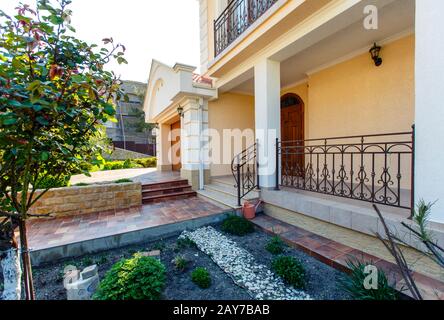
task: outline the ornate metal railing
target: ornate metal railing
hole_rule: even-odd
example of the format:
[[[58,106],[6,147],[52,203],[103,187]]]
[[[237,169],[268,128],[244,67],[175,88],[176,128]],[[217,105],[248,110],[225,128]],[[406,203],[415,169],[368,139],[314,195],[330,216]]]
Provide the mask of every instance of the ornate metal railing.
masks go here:
[[[259,188],[259,170],[257,158],[258,152],[258,143],[256,143],[243,151],[239,154],[234,157],[231,164],[232,172],[236,183],[235,187],[237,188],[238,206],[241,206],[241,200],[252,191]]]
[[[248,28],[274,4],[278,1],[276,0],[232,0],[214,23],[214,38],[215,56],[217,56],[244,32]]]
[[[414,205],[414,127],[412,132],[340,137],[307,140],[301,141],[276,141],[277,164],[276,186],[282,186],[347,198],[407,209],[412,209]]]

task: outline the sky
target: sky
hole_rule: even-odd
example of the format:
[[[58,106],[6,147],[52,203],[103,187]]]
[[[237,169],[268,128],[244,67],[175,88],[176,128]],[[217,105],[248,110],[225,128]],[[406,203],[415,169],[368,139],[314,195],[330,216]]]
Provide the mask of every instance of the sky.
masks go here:
[[[152,58],[173,66],[177,62],[198,67],[200,59],[199,32],[199,8],[197,0],[73,0],[71,7],[73,13],[72,24],[77,30],[76,36],[81,39],[90,43],[100,44],[102,38],[111,37],[117,42],[124,44],[127,48],[126,55],[128,65],[119,66],[119,64],[108,66],[125,80],[133,80],[145,82],[148,80],[150,66]],[[30,4],[34,7],[35,0],[0,0],[0,9],[10,13],[15,13],[14,8],[21,2]]]

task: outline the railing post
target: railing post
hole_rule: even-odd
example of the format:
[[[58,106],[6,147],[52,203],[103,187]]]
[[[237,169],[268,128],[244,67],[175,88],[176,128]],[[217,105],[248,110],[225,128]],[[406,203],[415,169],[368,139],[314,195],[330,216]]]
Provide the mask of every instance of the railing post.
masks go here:
[[[259,167],[260,169],[259,162],[259,140],[256,140],[256,161],[257,179],[257,190],[261,190],[260,183],[260,178]]]
[[[412,150],[411,171],[411,214],[410,219],[414,219],[415,209],[415,144],[416,140],[415,129],[415,124],[413,124],[412,127]]]
[[[280,189],[279,184],[280,186],[279,179],[279,138],[276,138],[276,172],[276,185],[275,190],[279,191]]]
[[[241,175],[241,171],[240,173],[241,168],[240,164],[238,161],[237,168],[237,179],[238,181],[237,185],[238,189],[238,206],[241,207]]]

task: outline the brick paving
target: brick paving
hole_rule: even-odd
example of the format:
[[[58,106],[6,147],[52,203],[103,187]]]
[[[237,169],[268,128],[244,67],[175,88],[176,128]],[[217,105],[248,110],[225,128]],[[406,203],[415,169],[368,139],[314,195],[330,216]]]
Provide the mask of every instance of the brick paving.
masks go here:
[[[38,250],[94,239],[170,224],[217,214],[226,210],[197,197],[192,198],[165,201],[128,209],[116,211],[110,211],[66,217],[49,219],[36,219],[28,222],[28,237],[30,246],[32,250]]]
[[[268,233],[275,235],[279,235],[287,244],[303,251],[326,264],[345,272],[349,272],[346,261],[353,257],[366,263],[371,263],[379,267],[384,270],[390,281],[395,283],[398,289],[403,288],[402,277],[395,264],[375,256],[322,236],[293,225],[284,222],[265,215],[260,215],[253,220],[256,226]],[[413,274],[418,287],[421,291],[425,299],[437,299],[444,300],[444,283],[414,270]],[[408,290],[403,292],[408,295]]]

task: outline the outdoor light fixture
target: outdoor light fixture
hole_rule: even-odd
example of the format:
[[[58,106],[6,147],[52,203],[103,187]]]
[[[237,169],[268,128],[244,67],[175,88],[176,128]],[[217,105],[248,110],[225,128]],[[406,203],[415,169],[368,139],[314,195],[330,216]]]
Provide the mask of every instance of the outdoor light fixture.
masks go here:
[[[184,116],[184,110],[182,106],[181,108],[180,104],[178,108],[177,107],[177,111],[179,115],[179,116],[183,118]]]
[[[375,66],[379,67],[382,63],[383,61],[381,57],[380,56],[381,46],[378,46],[375,42],[373,46],[369,51],[373,60],[375,64]]]

